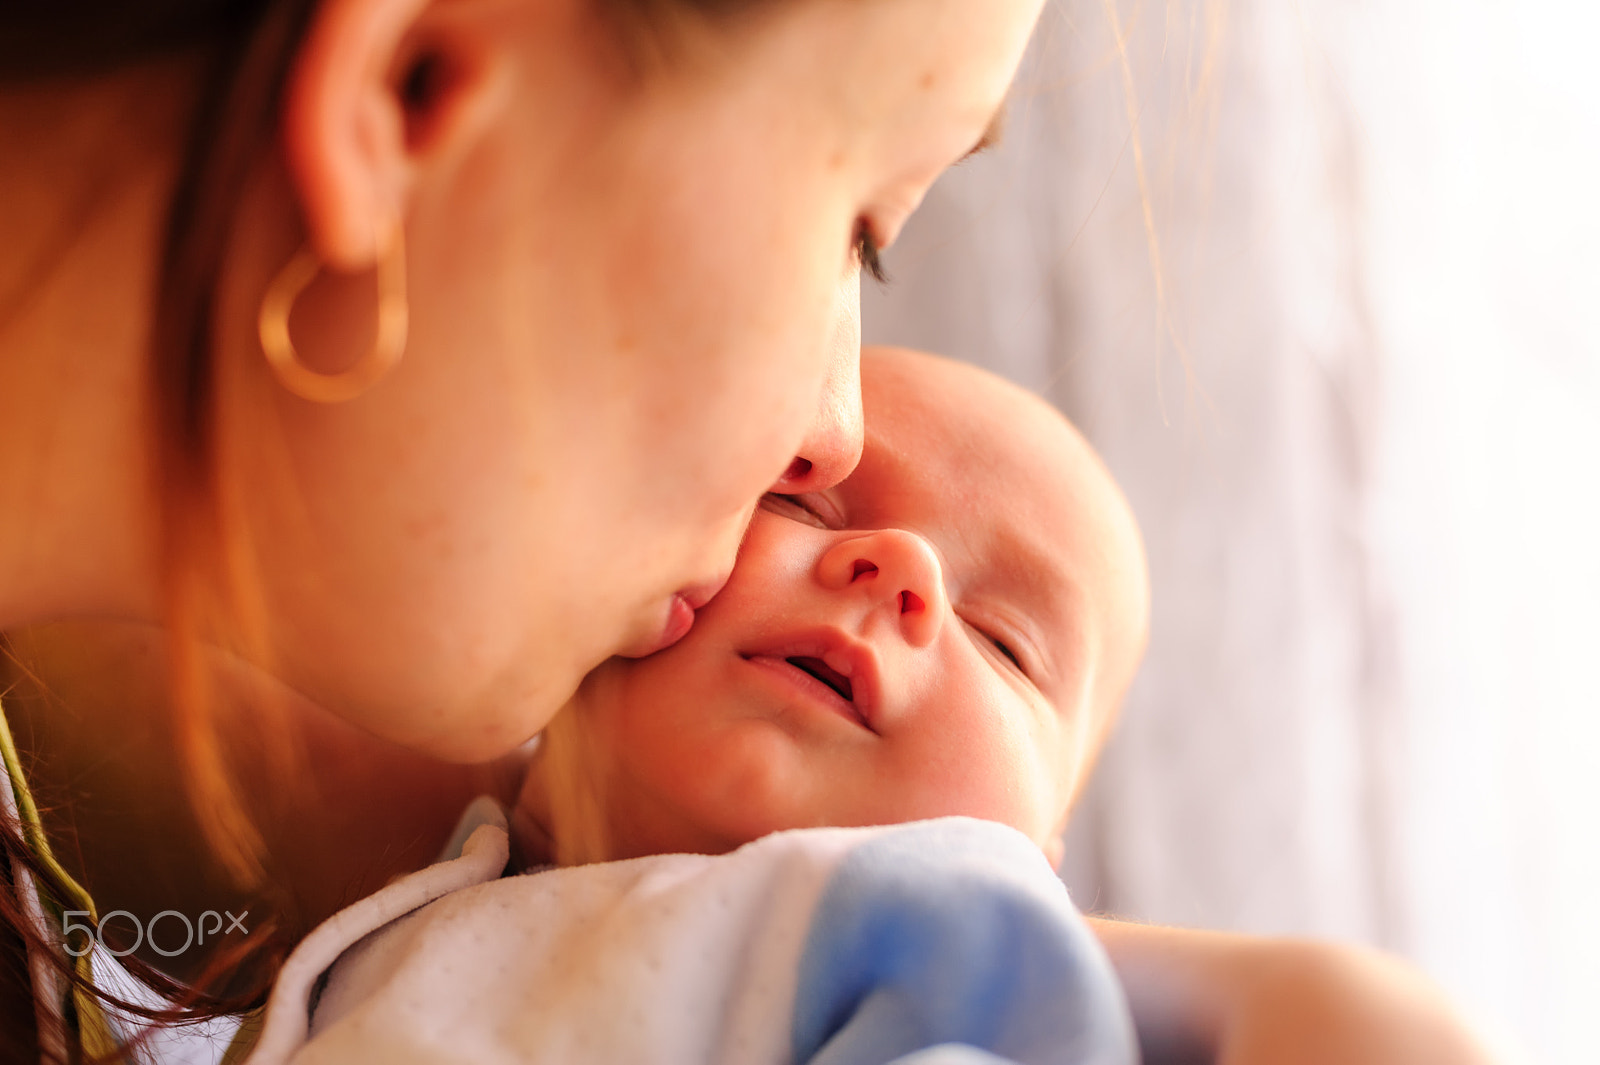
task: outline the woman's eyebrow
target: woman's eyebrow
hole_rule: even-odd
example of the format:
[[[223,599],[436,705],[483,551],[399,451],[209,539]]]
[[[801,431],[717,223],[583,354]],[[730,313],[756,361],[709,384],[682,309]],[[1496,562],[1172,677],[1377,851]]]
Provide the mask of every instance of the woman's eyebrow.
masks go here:
[[[1006,110],[1004,103],[1000,107],[990,119],[979,139],[969,151],[962,157],[963,161],[996,146],[1000,142],[1004,125]]]

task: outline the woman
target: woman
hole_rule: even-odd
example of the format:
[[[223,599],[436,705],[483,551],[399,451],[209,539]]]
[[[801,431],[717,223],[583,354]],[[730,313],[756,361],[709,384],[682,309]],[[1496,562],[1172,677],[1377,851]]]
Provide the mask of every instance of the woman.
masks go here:
[[[40,6],[2,16],[0,210],[0,629],[85,615],[157,622],[168,631],[178,731],[210,839],[244,871],[259,857],[210,737],[205,647],[220,647],[264,667],[296,694],[378,736],[446,759],[481,760],[506,752],[537,731],[588,669],[612,653],[644,653],[676,637],[725,577],[749,510],[774,481],[796,490],[836,482],[860,450],[856,281],[942,169],[975,147],[998,109],[1041,0],[876,0],[872,3],[589,0],[427,2],[423,0],[198,0],[57,15]]]
[[[587,669],[612,653],[645,653],[677,637],[727,573],[748,512],[767,486],[806,491],[842,478],[860,448],[855,285],[940,171],[978,144],[991,123],[1042,0],[171,0],[163,4],[29,5],[0,19],[0,631],[58,619],[111,616],[164,630],[173,740],[209,841],[247,879],[264,856],[216,743],[210,716],[235,673],[281,680],[267,704],[325,710],[386,740],[439,757],[474,761],[506,752],[539,728]],[[1236,944],[1106,926],[1103,935],[1155,1015],[1210,1044],[1282,1027],[1234,1024],[1236,1002],[1271,1022],[1283,1001]],[[63,891],[36,838],[23,845],[12,817],[4,832],[13,880],[2,893],[0,1059],[36,1057],[30,989],[50,982],[22,968],[27,870]],[[113,739],[94,731],[81,738],[104,762],[126,757]],[[1263,946],[1277,974],[1347,971],[1349,966],[1293,965]],[[48,933],[32,935],[36,962],[65,965]],[[1353,1013],[1323,1009],[1329,1031]]]

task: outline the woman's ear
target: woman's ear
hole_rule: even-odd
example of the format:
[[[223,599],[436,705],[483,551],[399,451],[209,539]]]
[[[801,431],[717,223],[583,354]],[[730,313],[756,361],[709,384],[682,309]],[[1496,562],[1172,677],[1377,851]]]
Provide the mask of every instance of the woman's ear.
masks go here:
[[[453,3],[449,0],[328,0],[320,5],[288,77],[282,132],[290,179],[299,199],[311,246],[325,265],[348,272],[370,267],[386,248],[390,231],[404,219],[407,200],[422,171],[456,132],[475,127],[484,110],[469,104],[495,97],[485,73],[491,65],[487,53],[497,39],[494,5]]]

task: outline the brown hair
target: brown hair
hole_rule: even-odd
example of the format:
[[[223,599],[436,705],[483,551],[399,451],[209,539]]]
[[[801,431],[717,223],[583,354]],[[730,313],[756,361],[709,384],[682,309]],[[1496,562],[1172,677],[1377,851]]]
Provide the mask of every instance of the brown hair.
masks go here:
[[[232,228],[232,213],[250,168],[271,142],[283,83],[315,0],[164,0],[145,4],[24,5],[8,10],[0,24],[0,63],[10,80],[91,76],[202,44],[206,55],[163,234],[151,338],[149,381],[156,421],[152,427],[163,505],[162,519],[167,621],[172,632],[171,697],[192,802],[211,844],[245,883],[260,878],[259,843],[221,761],[197,653],[199,634],[224,623],[223,610],[235,586],[213,459],[212,358],[217,272]],[[61,979],[127,1015],[170,1024],[248,1008],[263,999],[267,982],[237,998],[209,994],[253,955],[257,965],[282,949],[271,935],[256,940],[249,950],[217,955],[194,987],[188,990],[130,958],[123,963],[134,975],[175,1004],[168,1010],[146,1010],[87,986],[55,942],[45,942],[19,911],[10,871],[27,867],[49,898],[70,899],[70,885],[37,859],[16,824],[0,826],[8,882],[0,900],[0,989],[5,1001],[7,1043],[0,1052],[8,1060],[38,1057],[42,1045],[65,1042],[68,1060],[80,1060],[85,1048],[65,1031],[48,1040],[31,1022],[32,985],[26,959],[29,944],[54,961]]]
[[[244,885],[258,885],[263,875],[261,838],[247,815],[220,748],[199,653],[201,637],[259,650],[249,567],[216,460],[213,345],[218,294],[215,285],[245,181],[275,138],[284,85],[318,0],[87,0],[72,4],[9,4],[0,16],[0,87],[32,80],[89,77],[191,48],[206,56],[165,223],[150,344],[150,373],[157,480],[162,487],[162,551],[166,623],[170,634],[169,689],[190,799],[211,847]],[[33,856],[19,825],[3,824],[0,832],[0,1004],[0,1060],[38,1058],[25,944],[40,937],[18,910],[9,869],[30,868],[46,895],[65,900],[71,888]],[[279,943],[264,935],[251,950],[216,958],[196,988],[186,990],[147,966],[128,964],[134,975],[178,1004],[171,1010],[144,1010],[89,988],[84,989],[128,1014],[171,1024],[240,1009],[263,1000],[272,965],[255,991],[228,998],[206,993],[252,959],[279,951]],[[657,53],[679,17],[715,20],[763,5],[764,0],[596,0],[600,12],[621,32],[624,45],[649,40]],[[55,943],[37,942],[67,981],[84,986]],[[69,1060],[81,1059],[82,1046],[68,1046]]]
[[[130,1018],[165,1026],[178,1026],[230,1014],[243,1014],[264,1004],[271,977],[292,945],[274,923],[261,926],[253,942],[241,941],[214,954],[192,986],[181,984],[133,956],[122,957],[120,963],[127,972],[172,1005],[154,1009],[101,989],[86,980],[83,971],[61,955],[61,944],[37,931],[20,904],[16,881],[18,870],[28,870],[38,891],[55,899],[71,899],[73,886],[33,853],[16,826],[8,825],[0,833],[0,1062],[51,1060],[43,1051],[52,1044],[65,1047],[68,1062],[86,1060],[81,1030],[70,1027],[72,1018],[50,1017],[50,1021],[59,1026],[55,1032],[38,1032],[28,960],[29,950],[53,962],[59,984],[68,989],[67,1010],[75,1010],[87,999]],[[243,993],[207,990],[238,985],[241,968],[259,974]],[[122,1061],[125,1055],[113,1052],[103,1060]]]

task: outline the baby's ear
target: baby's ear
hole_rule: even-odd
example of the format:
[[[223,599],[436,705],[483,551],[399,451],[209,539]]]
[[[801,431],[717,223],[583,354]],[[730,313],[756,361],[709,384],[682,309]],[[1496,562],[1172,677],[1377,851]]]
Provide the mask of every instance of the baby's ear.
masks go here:
[[[1062,833],[1058,831],[1047,838],[1041,845],[1044,854],[1053,869],[1059,870],[1064,859],[1064,841]]]

